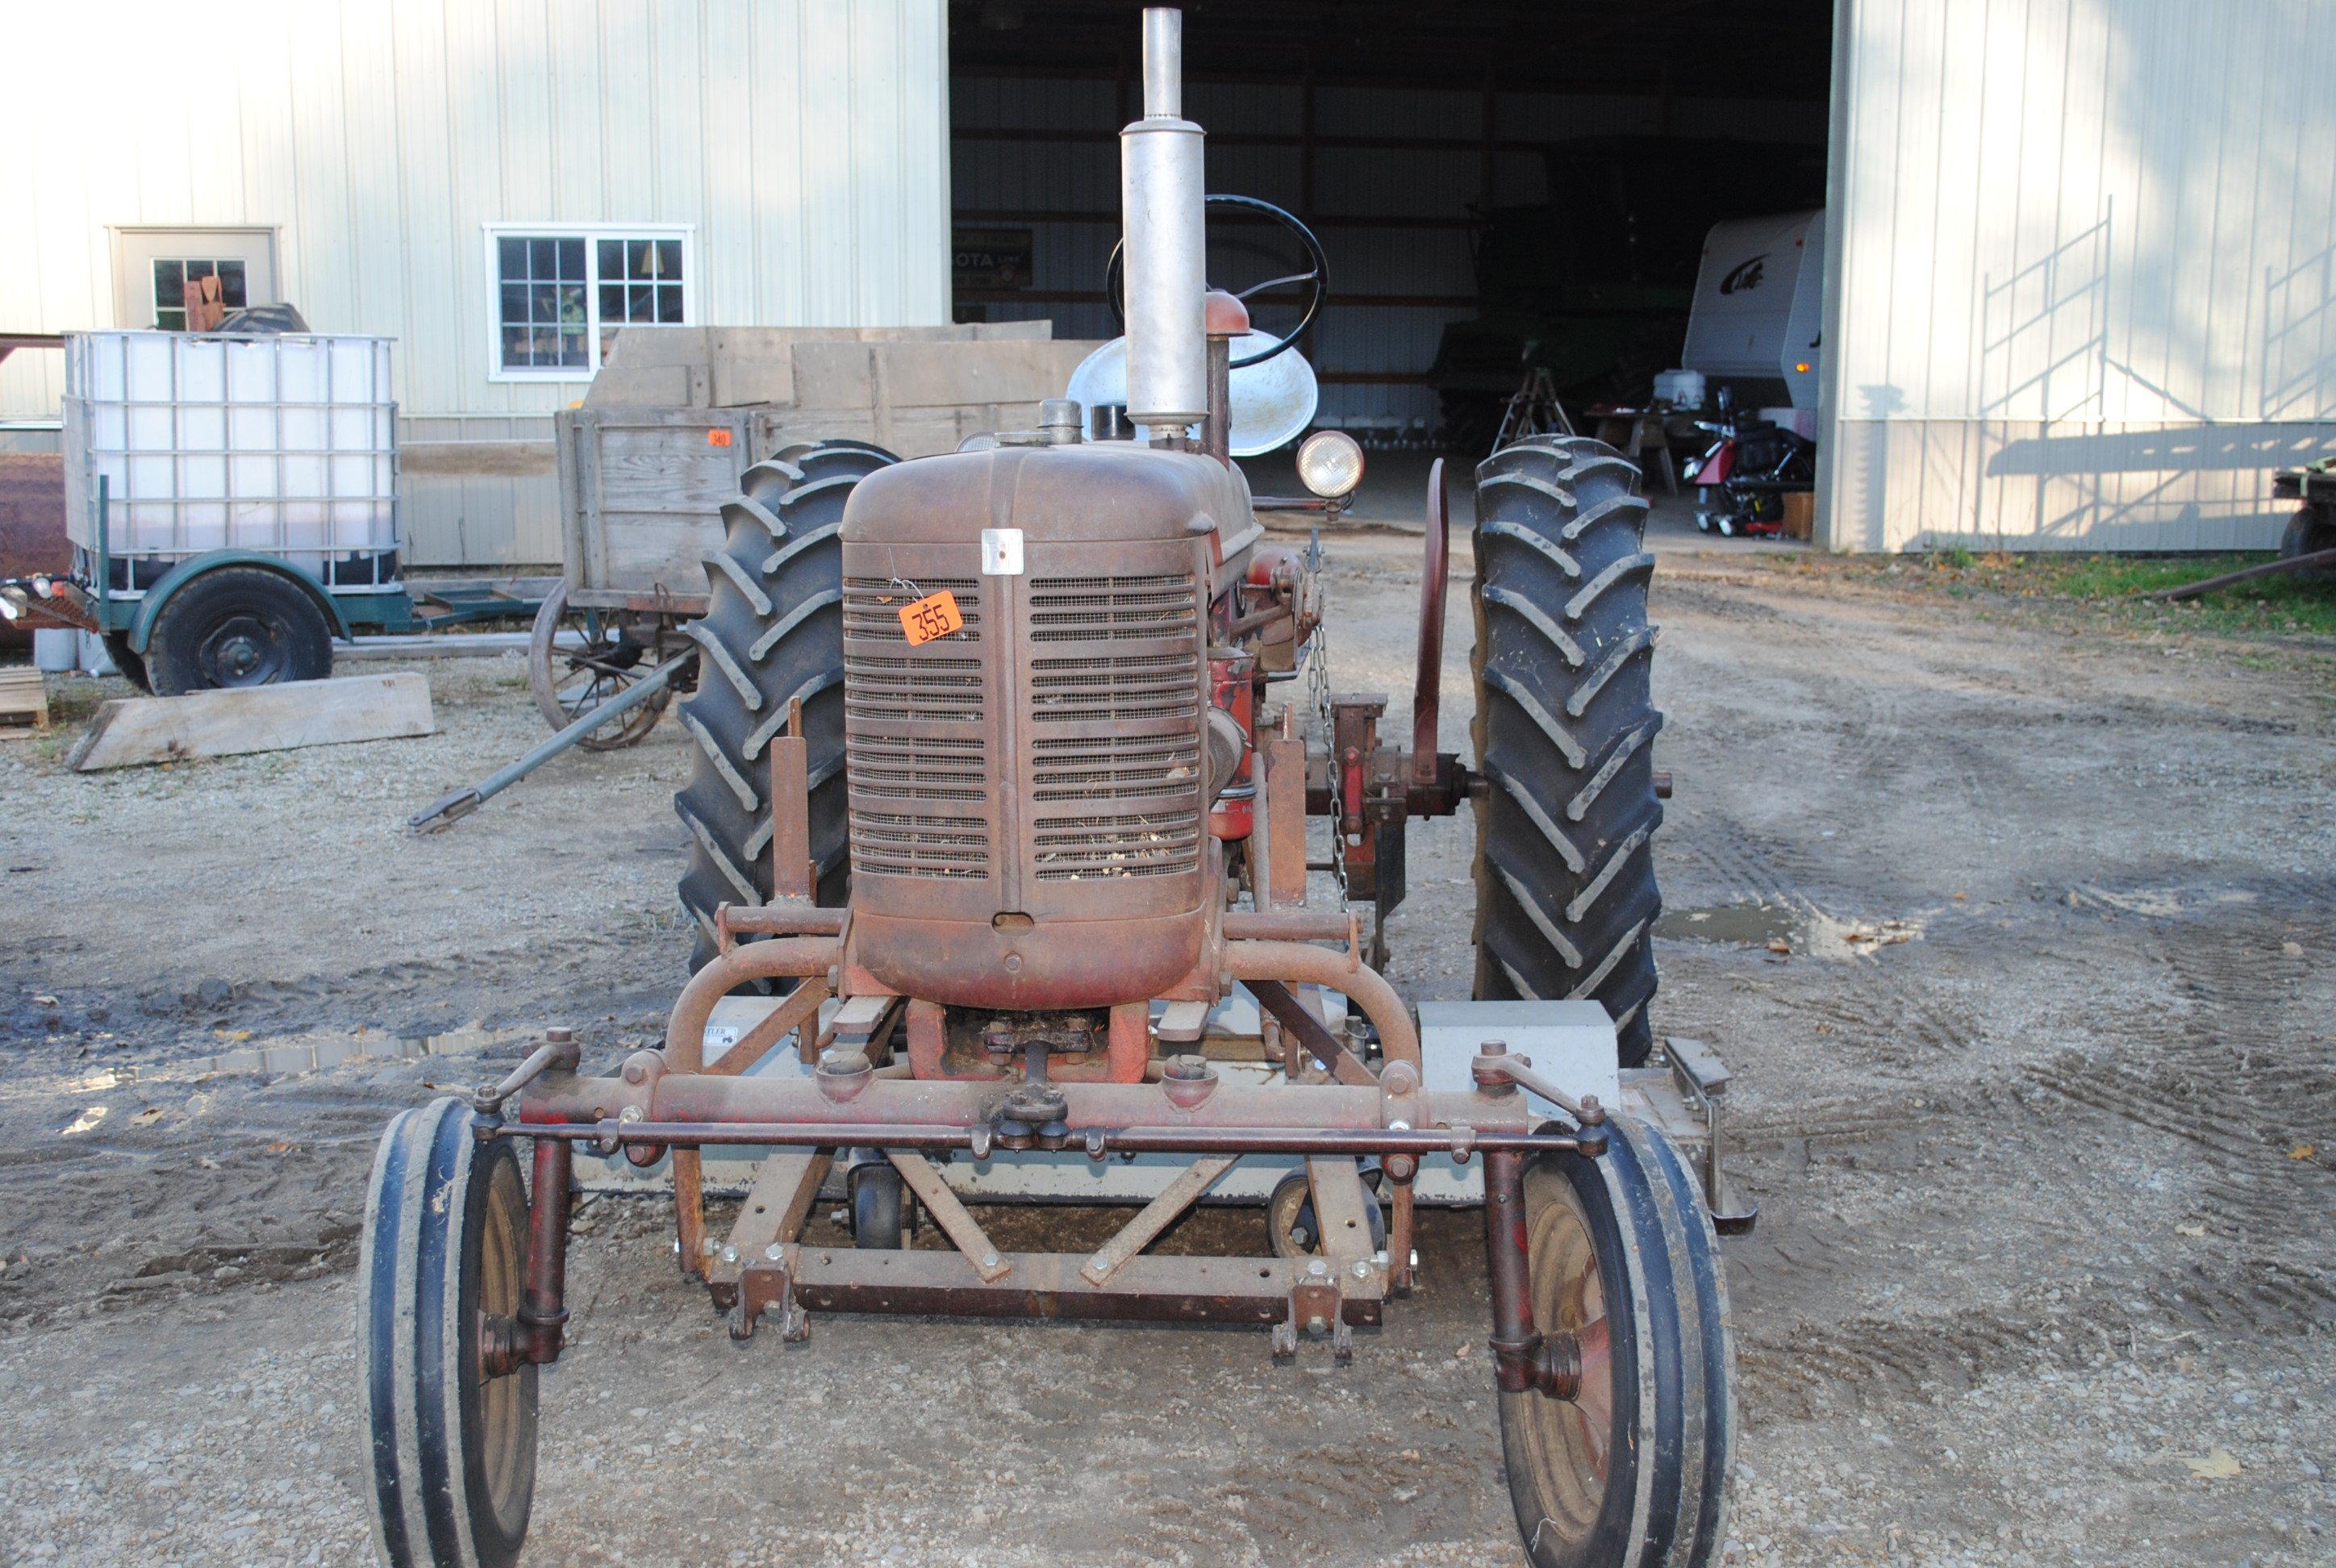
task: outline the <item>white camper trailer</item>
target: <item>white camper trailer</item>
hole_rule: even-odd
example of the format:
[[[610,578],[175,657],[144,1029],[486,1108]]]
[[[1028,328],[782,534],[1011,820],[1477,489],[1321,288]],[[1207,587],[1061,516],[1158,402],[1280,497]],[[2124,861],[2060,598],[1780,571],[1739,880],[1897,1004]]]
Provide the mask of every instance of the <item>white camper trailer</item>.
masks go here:
[[[1781,404],[1804,413],[1813,425],[1817,404],[1823,277],[1824,211],[1817,210],[1717,223],[1707,237],[1694,292],[1681,364],[1689,371],[1700,372],[1711,388],[1732,385],[1738,409]]]

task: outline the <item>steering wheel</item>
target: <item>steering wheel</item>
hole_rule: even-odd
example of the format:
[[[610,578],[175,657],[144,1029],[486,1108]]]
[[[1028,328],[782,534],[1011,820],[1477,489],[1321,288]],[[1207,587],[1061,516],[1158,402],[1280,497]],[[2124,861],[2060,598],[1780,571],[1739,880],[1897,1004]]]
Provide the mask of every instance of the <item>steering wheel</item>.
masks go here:
[[[1253,197],[1212,193],[1204,198],[1205,207],[1251,213],[1268,218],[1290,232],[1306,253],[1309,266],[1305,271],[1270,278],[1250,287],[1234,297],[1244,301],[1261,291],[1288,284],[1303,282],[1311,284],[1302,317],[1291,331],[1254,353],[1231,361],[1229,368],[1237,369],[1262,363],[1290,350],[1315,319],[1327,297],[1327,257],[1318,238],[1299,219],[1281,208]],[[1107,266],[1105,293],[1116,324],[1124,334],[1126,324],[1124,305],[1124,238],[1114,248]]]

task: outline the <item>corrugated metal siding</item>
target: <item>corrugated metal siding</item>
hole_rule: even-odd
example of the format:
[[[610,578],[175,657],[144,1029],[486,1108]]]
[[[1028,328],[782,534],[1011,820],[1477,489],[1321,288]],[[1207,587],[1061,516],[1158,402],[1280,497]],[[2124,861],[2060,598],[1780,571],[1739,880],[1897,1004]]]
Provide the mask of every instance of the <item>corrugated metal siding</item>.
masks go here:
[[[108,225],[278,225],[282,290],[319,330],[394,335],[400,403],[424,438],[443,421],[533,415],[523,429],[549,435],[548,415],[582,394],[582,383],[492,383],[482,224],[499,222],[695,224],[696,319],[726,324],[832,326],[939,324],[949,318],[946,6],[938,0],[264,0],[238,8],[233,44],[190,57],[182,33],[108,5],[31,6],[10,22],[20,57],[87,67],[21,73],[0,104],[0,140],[39,154],[0,161],[0,290],[15,329],[61,330],[115,324]],[[495,501],[485,481],[467,501],[418,485],[406,506],[414,554],[422,560],[483,563],[557,560],[556,538],[529,521],[541,497]],[[0,409],[17,417],[54,416],[60,390],[58,355],[24,352],[0,365]]]
[[[2205,550],[2273,545],[2285,518],[2269,499],[2268,469],[2336,447],[2336,328],[2330,300],[2336,250],[2336,110],[2317,63],[2336,41],[2336,7],[2309,0],[2259,0],[2237,8],[2167,0],[1840,0],[1827,343],[1829,434],[1822,524],[1836,548],[1893,550],[1960,541],[2010,549]]]

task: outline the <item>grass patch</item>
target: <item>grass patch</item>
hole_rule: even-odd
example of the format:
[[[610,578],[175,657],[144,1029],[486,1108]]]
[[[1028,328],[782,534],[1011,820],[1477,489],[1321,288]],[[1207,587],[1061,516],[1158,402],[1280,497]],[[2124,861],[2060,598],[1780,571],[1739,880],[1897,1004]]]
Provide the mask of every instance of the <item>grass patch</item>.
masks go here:
[[[2102,612],[2122,626],[2193,631],[2237,638],[2306,638],[2336,639],[2336,579],[2285,575],[2255,579],[2210,592],[2202,599],[2166,604],[2141,597],[2272,560],[2272,551],[2180,557],[1990,553],[1976,554],[1958,547],[1927,555],[1893,557],[1764,557],[1765,560],[1794,562],[1800,570],[1833,568],[1849,578],[1897,588],[1972,599],[1995,598],[2049,607],[2082,607]]]

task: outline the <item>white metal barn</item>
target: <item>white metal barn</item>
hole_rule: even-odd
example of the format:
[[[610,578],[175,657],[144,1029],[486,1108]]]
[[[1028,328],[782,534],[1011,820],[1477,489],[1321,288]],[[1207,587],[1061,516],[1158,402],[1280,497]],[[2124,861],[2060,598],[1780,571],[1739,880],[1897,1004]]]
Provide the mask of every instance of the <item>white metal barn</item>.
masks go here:
[[[2191,550],[2275,546],[2286,511],[2270,501],[2269,471],[2336,450],[2336,103],[2323,65],[2336,44],[2336,4],[2304,0],[1839,0],[1835,39],[1818,539],[1840,550],[1893,550],[1952,543],[2017,550]]]
[[[946,323],[950,318],[945,0],[252,0],[207,44],[202,17],[180,5],[92,2],[14,8],[9,29],[22,62],[0,110],[12,156],[0,170],[0,331],[172,326],[186,268],[219,272],[229,302],[291,300],[316,330],[390,335],[403,423],[402,500],[409,557],[425,564],[540,564],[560,560],[550,415],[582,396],[608,332],[625,322],[852,326]],[[0,363],[0,414],[55,415],[62,356],[20,351]]]

